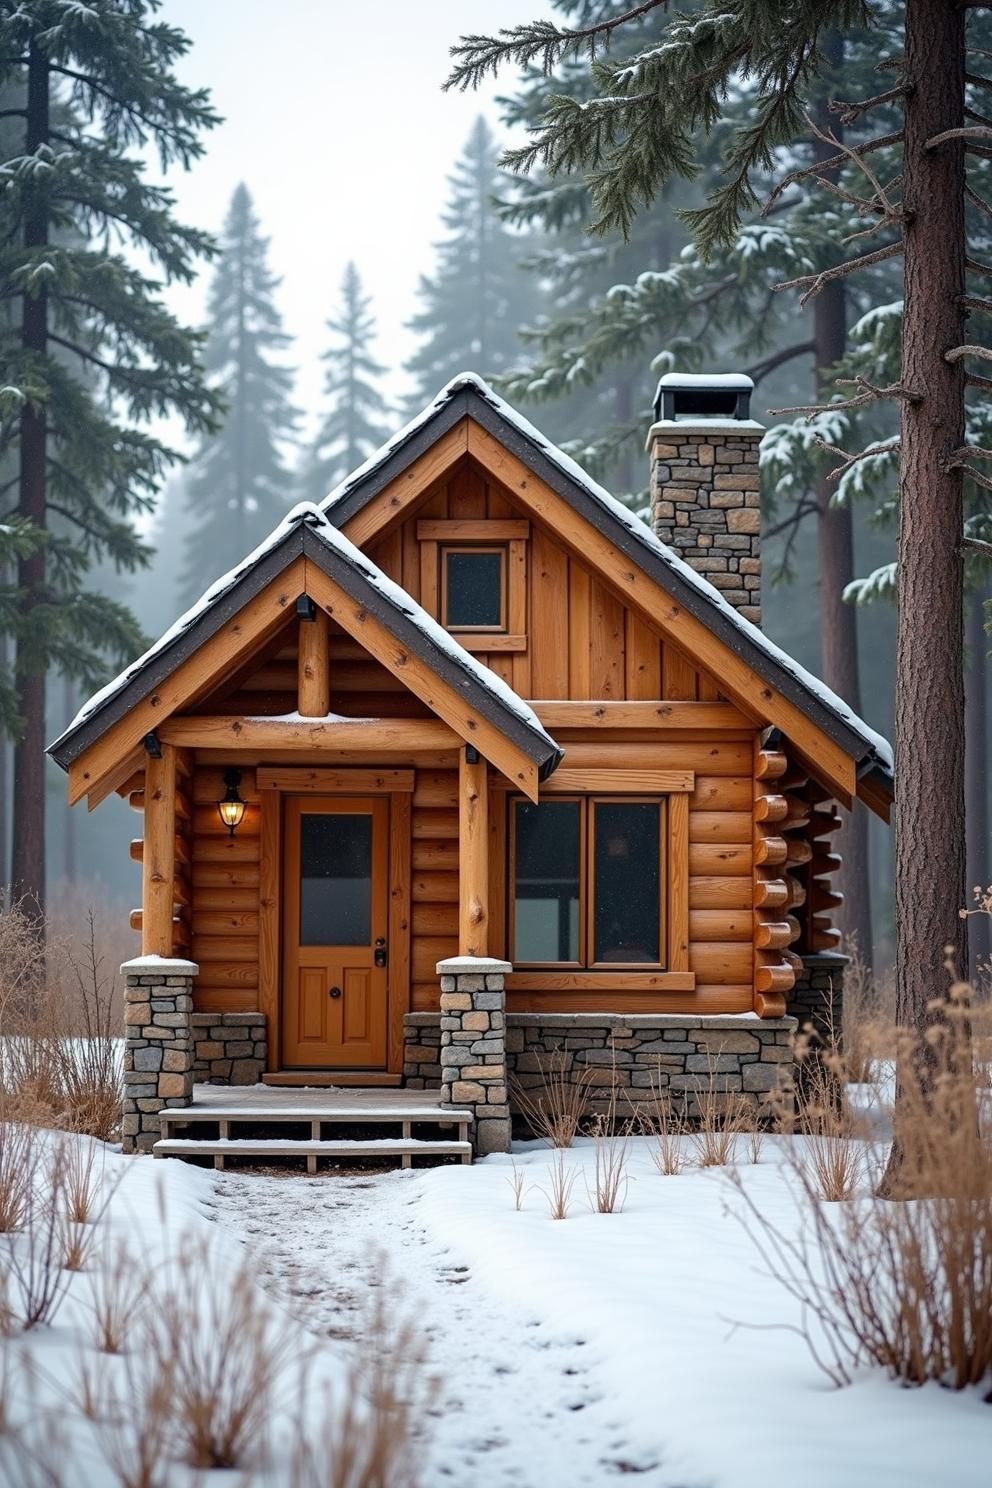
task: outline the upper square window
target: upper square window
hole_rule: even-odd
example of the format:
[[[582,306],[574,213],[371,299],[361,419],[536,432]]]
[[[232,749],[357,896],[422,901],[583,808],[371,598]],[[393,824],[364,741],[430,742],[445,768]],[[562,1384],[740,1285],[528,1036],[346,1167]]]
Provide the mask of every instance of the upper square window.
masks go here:
[[[420,553],[420,602],[467,649],[474,652],[521,652],[527,649],[527,565],[530,525],[523,519],[486,518],[470,519],[419,519],[416,530]]]
[[[443,547],[441,554],[441,623],[450,630],[463,630],[505,632],[507,604],[506,585],[506,564],[507,552],[505,546],[487,547]]]

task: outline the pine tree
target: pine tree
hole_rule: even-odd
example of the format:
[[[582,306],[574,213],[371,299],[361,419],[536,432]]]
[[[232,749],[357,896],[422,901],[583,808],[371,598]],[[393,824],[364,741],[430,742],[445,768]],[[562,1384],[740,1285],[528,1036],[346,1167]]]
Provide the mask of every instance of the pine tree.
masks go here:
[[[337,341],[321,357],[326,366],[325,395],[332,402],[309,453],[302,479],[304,496],[317,502],[387,439],[389,431],[386,421],[387,406],[375,383],[386,369],[372,357],[370,348],[375,338],[375,322],[371,310],[371,298],[363,293],[360,276],[354,263],[349,261],[343,278],[340,311],[327,325]]]
[[[179,324],[160,298],[161,282],[191,280],[198,256],[211,250],[208,237],[176,222],[170,191],[145,181],[145,165],[132,151],[154,146],[162,166],[187,165],[202,152],[201,133],[216,122],[206,94],[179,83],[173,68],[189,47],[184,34],[154,19],[157,0],[91,0],[86,6],[33,0],[0,11],[0,85],[8,129],[0,204],[0,278],[8,308],[0,320],[0,464],[10,505],[0,503],[1,567],[16,567],[16,582],[0,595],[0,622],[17,647],[6,718],[16,709],[12,880],[29,909],[40,917],[45,887],[45,675],[53,667],[90,689],[104,679],[108,662],[120,665],[140,645],[140,632],[125,607],[87,588],[87,573],[102,559],[129,570],[147,562],[147,550],[131,525],[134,515],[149,510],[173,451],[144,427],[151,418],[177,415],[193,432],[210,428],[217,407],[203,380],[197,336]],[[145,271],[125,248],[137,248]]]
[[[854,151],[836,135],[830,156],[787,173],[793,188],[850,165],[858,172],[854,203],[864,219],[858,243],[834,266],[795,278],[806,302],[833,281],[902,258],[904,298],[900,376],[890,387],[864,385],[836,407],[861,408],[878,399],[894,399],[900,407],[896,807],[897,1017],[918,1035],[915,1060],[899,1072],[902,1083],[933,1078],[927,1031],[935,1015],[934,999],[947,984],[944,949],[950,944],[963,971],[968,960],[961,910],[965,894],[963,626],[963,560],[964,534],[963,475],[989,456],[965,439],[966,389],[988,381],[965,371],[965,363],[992,357],[965,329],[966,314],[986,315],[990,303],[967,290],[967,272],[987,279],[992,267],[965,255],[966,152],[981,156],[990,126],[982,109],[985,79],[965,85],[967,7],[936,0],[906,0],[894,48],[876,7],[854,0],[769,6],[761,0],[707,0],[697,16],[670,15],[662,47],[652,46],[622,65],[596,60],[597,107],[577,108],[569,99],[553,99],[531,142],[510,159],[519,169],[587,170],[600,228],[628,229],[640,206],[674,175],[691,176],[695,168],[694,136],[714,129],[742,70],[755,80],[757,97],[750,117],[728,134],[722,181],[703,206],[684,215],[705,257],[734,239],[743,216],[759,207],[761,175],[810,127],[808,106],[824,65],[824,44],[829,33],[878,29],[884,84],[874,96],[835,105],[839,121],[847,124],[892,107],[899,109],[899,128],[874,134]],[[552,69],[563,57],[601,53],[614,32],[665,3],[649,0],[632,11],[571,30],[543,21],[489,37],[463,38],[450,84],[474,85],[506,61]],[[900,165],[896,176],[872,169],[875,153],[894,148]],[[901,1180],[898,1141],[890,1165],[890,1188]],[[978,88],[967,106],[966,87]]]
[[[204,363],[228,409],[221,429],[204,440],[194,456],[186,483],[187,539],[182,591],[185,601],[193,602],[218,575],[218,554],[240,559],[270,532],[290,505],[292,482],[283,452],[295,431],[299,415],[289,400],[294,375],[278,359],[290,343],[273,298],[280,282],[267,267],[268,240],[262,236],[248,189],[241,183],[234,191],[220,239],[221,254],[208,297],[208,336]]]
[[[442,219],[448,235],[437,246],[438,264],[433,277],[421,276],[418,293],[421,307],[408,326],[425,340],[406,365],[417,386],[411,402],[418,409],[457,373],[473,369],[490,378],[506,370],[519,355],[518,328],[532,318],[534,295],[532,283],[518,265],[523,253],[521,241],[500,219],[494,204],[503,179],[497,165],[498,151],[486,120],[480,116],[473,128],[464,153],[450,179],[450,199]]]

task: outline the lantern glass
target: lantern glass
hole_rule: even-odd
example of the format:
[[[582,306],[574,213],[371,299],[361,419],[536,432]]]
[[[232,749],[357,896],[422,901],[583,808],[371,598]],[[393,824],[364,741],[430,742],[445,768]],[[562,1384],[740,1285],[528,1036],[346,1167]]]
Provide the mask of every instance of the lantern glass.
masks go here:
[[[232,837],[243,819],[246,804],[240,796],[238,789],[241,777],[240,770],[228,770],[225,775],[226,793],[224,797],[218,804],[218,811],[222,822],[228,829]]]

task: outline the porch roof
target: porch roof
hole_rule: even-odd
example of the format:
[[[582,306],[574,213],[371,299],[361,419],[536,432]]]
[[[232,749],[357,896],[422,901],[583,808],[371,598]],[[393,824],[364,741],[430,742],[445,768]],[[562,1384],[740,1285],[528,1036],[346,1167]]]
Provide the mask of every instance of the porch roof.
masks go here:
[[[270,583],[301,556],[317,566],[407,648],[461,696],[509,742],[535,765],[540,779],[549,777],[564,754],[528,704],[505,682],[460,645],[413,598],[349,541],[316,505],[301,502],[251,555],[215,583],[152,647],[85,703],[67,729],[49,746],[48,753],[65,770],[87,750]]]

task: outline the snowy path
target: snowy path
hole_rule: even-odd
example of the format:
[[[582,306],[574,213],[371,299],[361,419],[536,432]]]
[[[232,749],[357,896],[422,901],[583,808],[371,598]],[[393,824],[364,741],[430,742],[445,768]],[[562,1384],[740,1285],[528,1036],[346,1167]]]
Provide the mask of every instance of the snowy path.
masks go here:
[[[340,1340],[353,1336],[355,1311],[382,1254],[422,1323],[431,1345],[431,1366],[442,1376],[434,1430],[434,1468],[427,1482],[449,1482],[457,1488],[553,1488],[604,1484],[633,1473],[643,1484],[662,1484],[660,1446],[636,1429],[603,1390],[597,1375],[602,1360],[583,1339],[580,1325],[564,1334],[494,1295],[427,1230],[418,1213],[430,1173],[396,1172],[351,1177],[247,1174],[218,1174],[210,1215],[254,1255],[263,1287],[292,1307],[318,1337]]]

